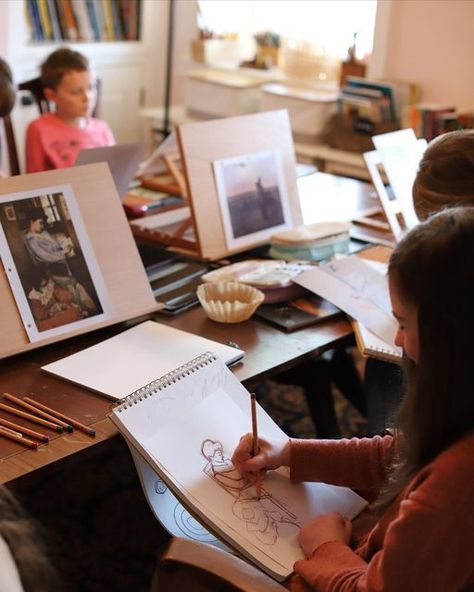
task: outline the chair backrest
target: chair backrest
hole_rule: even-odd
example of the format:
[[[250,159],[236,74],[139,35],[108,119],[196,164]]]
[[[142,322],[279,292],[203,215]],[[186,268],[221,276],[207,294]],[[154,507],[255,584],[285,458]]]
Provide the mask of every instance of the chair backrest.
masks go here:
[[[285,592],[286,588],[252,565],[229,553],[214,546],[202,542],[176,537],[171,540],[159,561],[154,576],[150,592],[174,592],[178,590],[185,590],[189,592],[206,592],[210,590],[218,590],[222,592]]]
[[[3,122],[5,133],[10,170],[10,174],[13,176],[20,174],[19,160],[18,155],[12,122],[10,115],[7,115],[0,118]]]
[[[43,87],[41,81],[39,77],[23,82],[18,85],[18,90],[29,91],[33,97],[36,102],[40,112],[42,114],[49,112],[51,110],[49,103],[44,94]]]
[[[29,91],[33,97],[42,115],[51,111],[51,107],[48,100],[45,96],[43,86],[39,77],[23,82],[18,85],[18,89],[24,91]],[[96,79],[97,100],[92,116],[94,117],[98,117],[99,109],[99,104],[101,85],[100,79]]]

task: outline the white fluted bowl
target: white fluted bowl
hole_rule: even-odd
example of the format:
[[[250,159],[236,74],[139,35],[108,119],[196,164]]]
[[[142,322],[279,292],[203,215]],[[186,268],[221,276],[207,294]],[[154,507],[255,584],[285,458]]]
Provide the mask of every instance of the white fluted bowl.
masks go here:
[[[264,294],[259,290],[249,285],[236,282],[215,282],[201,284],[197,290],[197,296],[207,315],[211,319],[218,322],[227,323],[238,323],[249,319],[264,299]]]

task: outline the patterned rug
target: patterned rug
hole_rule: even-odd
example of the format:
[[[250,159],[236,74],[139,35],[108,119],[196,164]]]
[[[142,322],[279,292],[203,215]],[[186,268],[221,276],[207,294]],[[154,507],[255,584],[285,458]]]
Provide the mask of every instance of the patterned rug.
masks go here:
[[[151,512],[146,502],[128,450],[123,440],[118,437],[96,446],[88,458],[68,459],[57,468],[52,467],[40,482],[20,484],[15,489],[25,507],[41,526],[51,559],[61,579],[58,592],[148,592],[157,554],[169,537]],[[308,438],[316,437],[302,388],[267,381],[258,388],[258,400],[289,436]],[[364,420],[337,391],[332,389],[342,436],[364,435]]]

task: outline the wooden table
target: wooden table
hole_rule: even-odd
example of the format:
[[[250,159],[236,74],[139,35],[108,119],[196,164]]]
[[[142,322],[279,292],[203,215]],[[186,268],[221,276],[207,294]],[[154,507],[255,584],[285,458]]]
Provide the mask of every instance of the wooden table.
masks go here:
[[[107,416],[113,404],[110,400],[41,371],[41,366],[105,339],[142,319],[136,319],[131,322],[93,332],[0,361],[0,392],[11,392],[20,396],[28,395],[96,429],[98,435],[94,438],[76,430],[71,434],[56,435],[46,430],[52,438],[49,444],[40,446],[39,450],[32,450],[10,440],[0,438],[0,484],[28,477],[40,478],[47,469],[58,462],[66,464],[80,456],[94,453],[102,443],[117,435],[117,431]],[[154,316],[161,322],[221,342],[232,341],[247,352],[244,360],[233,369],[237,377],[250,389],[263,379],[297,364],[311,356],[316,356],[340,343],[352,342],[352,330],[348,321],[341,317],[289,334],[284,333],[254,318],[237,325],[222,325],[208,320],[200,306],[174,317]],[[364,183],[317,173],[299,180],[304,219],[306,223],[331,219],[349,219],[359,211],[372,205],[371,187]],[[24,421],[0,410],[0,416],[20,424]],[[43,430],[27,422],[32,429]]]

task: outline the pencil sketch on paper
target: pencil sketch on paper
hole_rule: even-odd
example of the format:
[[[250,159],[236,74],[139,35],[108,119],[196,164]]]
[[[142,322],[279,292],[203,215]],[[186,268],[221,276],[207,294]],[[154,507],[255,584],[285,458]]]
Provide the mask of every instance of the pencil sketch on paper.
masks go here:
[[[387,279],[386,274],[382,270],[363,261],[356,257],[347,257],[340,259],[334,259],[322,265],[321,268],[325,271],[343,282],[351,288],[351,294],[353,298],[361,300],[368,299],[385,312],[391,315],[391,306],[389,297]]]
[[[275,545],[279,538],[279,531],[283,525],[294,525],[298,530],[301,526],[295,514],[289,510],[287,506],[263,487],[259,498],[254,485],[243,479],[229,458],[225,456],[223,444],[219,441],[208,438],[201,442],[201,453],[206,460],[203,472],[225,490],[233,498],[232,505],[232,511],[235,516],[244,522],[248,532],[253,534],[259,541],[267,545]]]

